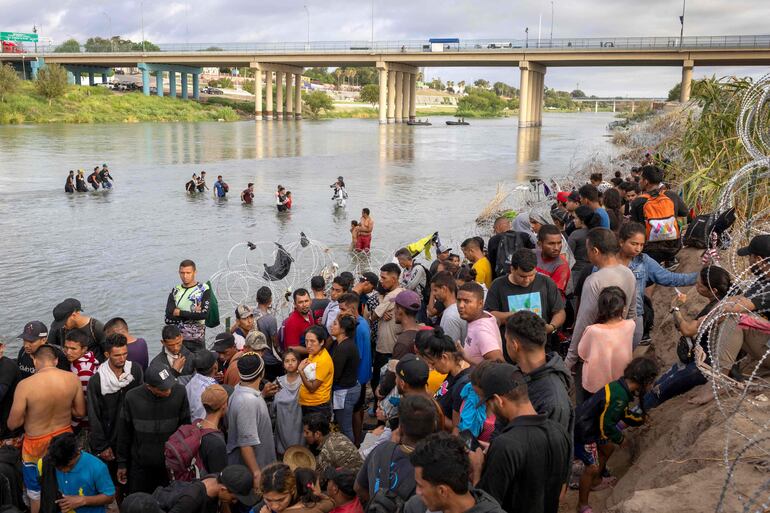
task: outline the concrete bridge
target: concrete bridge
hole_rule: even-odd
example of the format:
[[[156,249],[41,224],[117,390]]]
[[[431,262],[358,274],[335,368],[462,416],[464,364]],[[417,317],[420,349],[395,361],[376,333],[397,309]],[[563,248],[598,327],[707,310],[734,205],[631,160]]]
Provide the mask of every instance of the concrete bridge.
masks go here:
[[[668,101],[667,98],[657,98],[653,97],[647,98],[606,97],[586,97],[582,98],[572,98],[572,102],[583,104],[594,104],[594,111],[598,113],[599,103],[608,104],[612,104],[612,112],[616,112],[617,104],[626,104],[630,103],[631,107],[631,113],[635,112],[635,108],[636,104],[645,104],[649,103],[651,109],[653,108],[655,103],[664,103]]]
[[[0,54],[0,62],[34,61],[38,67],[47,63],[58,63],[73,71],[83,67],[95,72],[115,67],[139,67],[143,73],[145,94],[149,94],[149,73],[156,71],[157,94],[163,94],[163,73],[168,72],[172,96],[176,96],[176,72],[193,76],[193,97],[198,98],[198,77],[203,67],[250,67],[256,70],[256,119],[301,118],[301,75],[304,67],[373,66],[379,70],[380,99],[379,104],[379,121],[384,124],[405,122],[415,118],[416,75],[420,67],[517,67],[521,70],[519,127],[540,126],[542,121],[544,77],[549,67],[643,66],[676,66],[682,69],[681,102],[689,100],[694,65],[721,66],[770,66],[770,35],[745,36],[712,36],[633,38],[567,38],[536,41],[499,38],[492,40],[462,40],[448,38],[436,40],[375,42],[367,41],[298,43],[257,43],[160,45],[160,52],[94,53],[55,53],[53,47],[38,47],[38,53]],[[182,74],[182,96],[186,97],[187,77]],[[276,111],[272,112],[274,91],[276,96]]]

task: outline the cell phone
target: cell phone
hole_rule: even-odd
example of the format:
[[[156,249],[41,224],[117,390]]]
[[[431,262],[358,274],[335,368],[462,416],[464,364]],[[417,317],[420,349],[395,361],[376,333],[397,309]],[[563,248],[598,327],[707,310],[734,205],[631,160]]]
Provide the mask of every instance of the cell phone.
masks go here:
[[[459,438],[463,441],[469,451],[473,452],[480,447],[480,445],[476,437],[468,430],[464,430],[459,433]]]

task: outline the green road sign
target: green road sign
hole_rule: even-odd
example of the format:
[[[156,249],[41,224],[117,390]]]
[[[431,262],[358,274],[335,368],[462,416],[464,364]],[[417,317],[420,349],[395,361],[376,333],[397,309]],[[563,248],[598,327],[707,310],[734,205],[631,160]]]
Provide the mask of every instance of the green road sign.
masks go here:
[[[38,42],[38,34],[34,33],[5,32],[0,32],[0,40],[8,41],[23,42]]]

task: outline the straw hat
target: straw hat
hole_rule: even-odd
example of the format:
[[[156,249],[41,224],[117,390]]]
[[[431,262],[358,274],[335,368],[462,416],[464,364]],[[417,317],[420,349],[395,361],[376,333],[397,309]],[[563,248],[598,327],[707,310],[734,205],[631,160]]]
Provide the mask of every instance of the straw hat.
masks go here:
[[[316,460],[314,455],[308,448],[298,445],[288,447],[283,458],[283,462],[291,468],[292,472],[298,468],[309,468],[315,471],[316,467]]]

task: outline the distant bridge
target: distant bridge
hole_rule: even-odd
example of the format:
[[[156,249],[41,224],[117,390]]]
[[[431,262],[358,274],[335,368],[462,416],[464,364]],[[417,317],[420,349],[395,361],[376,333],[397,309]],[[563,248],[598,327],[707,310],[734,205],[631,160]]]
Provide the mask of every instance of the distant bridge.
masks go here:
[[[168,73],[171,97],[177,94],[177,73],[181,74],[182,97],[187,97],[188,73],[193,77],[193,97],[198,97],[198,79],[203,67],[251,67],[257,71],[255,109],[257,119],[301,118],[301,75],[305,67],[324,66],[374,66],[378,67],[380,88],[379,115],[381,123],[402,122],[415,118],[416,75],[419,67],[478,66],[518,67],[521,71],[519,126],[524,127],[542,125],[544,76],[548,67],[632,66],[678,66],[682,68],[681,102],[689,99],[694,64],[713,66],[770,66],[770,35],[713,36],[630,38],[569,38],[529,40],[499,38],[479,40],[444,39],[442,43],[426,41],[362,41],[294,43],[162,44],[159,52],[54,53],[55,47],[38,45],[37,52],[21,54],[0,54],[0,60],[15,63],[20,69],[29,64],[33,74],[46,63],[60,63],[73,73],[73,80],[79,80],[80,73],[88,73],[92,84],[94,73],[105,73],[112,67],[138,67],[143,71],[144,94],[149,94],[150,73],[156,72],[156,94],[163,95],[164,73]],[[272,112],[274,88],[276,97],[276,113]],[[266,101],[263,109],[263,88]]]

